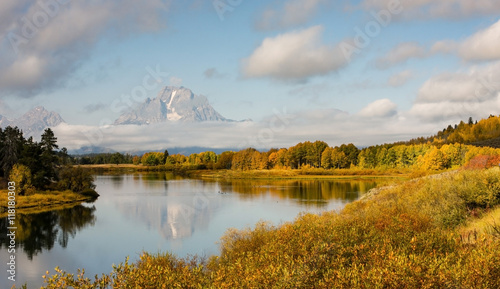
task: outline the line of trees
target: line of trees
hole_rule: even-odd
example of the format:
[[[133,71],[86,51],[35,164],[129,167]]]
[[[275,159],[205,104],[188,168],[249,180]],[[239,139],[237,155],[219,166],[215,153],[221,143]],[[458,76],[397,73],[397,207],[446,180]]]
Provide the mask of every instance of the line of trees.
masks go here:
[[[77,165],[100,164],[132,164],[134,161],[134,156],[130,154],[124,154],[117,152],[113,153],[98,153],[85,155],[75,156],[72,157],[71,160],[72,163]]]
[[[253,148],[249,148],[235,152],[228,151],[218,155],[210,151],[191,155],[187,157],[179,154],[171,155],[165,158],[163,153],[153,152],[146,154],[141,158],[143,165],[162,165],[161,161],[165,159],[164,165],[174,167],[183,167],[202,169],[229,169],[238,170],[269,169],[300,169],[305,168],[346,169],[352,168],[365,169],[396,169],[409,168],[425,170],[440,170],[464,165],[477,155],[500,156],[500,149],[459,144],[444,145],[440,147],[431,144],[409,145],[398,145],[388,144],[368,147],[360,150],[352,144],[331,147],[321,141],[315,142],[303,142],[289,148],[273,149],[261,152]]]
[[[477,155],[500,156],[500,150],[489,147],[478,148],[480,147],[464,144],[477,142],[500,137],[500,117],[491,116],[488,118],[474,123],[471,117],[467,124],[462,122],[454,127],[450,126],[432,137],[414,139],[410,141],[373,146],[361,149],[352,144],[344,144],[340,146],[331,147],[323,141],[303,142],[289,148],[273,149],[266,152],[261,152],[253,148],[249,148],[234,152],[229,151],[218,155],[210,151],[186,156],[178,154],[174,155],[158,152],[147,153],[140,158],[140,163],[148,165],[185,166],[200,168],[245,170],[256,169],[288,169],[311,168],[336,169],[359,168],[365,169],[412,168],[427,170],[438,170],[461,166],[468,162]],[[489,163],[492,163],[494,158],[490,158]],[[139,163],[138,157],[135,163]]]
[[[7,180],[16,182],[16,190],[19,195],[31,194],[38,190],[55,189],[72,190],[78,192],[94,189],[93,179],[89,172],[81,170],[68,166],[70,162],[70,158],[65,147],[59,150],[56,137],[50,127],[44,131],[39,142],[34,141],[32,137],[24,138],[22,131],[18,128],[9,126],[4,129],[0,129],[0,175],[5,183]]]

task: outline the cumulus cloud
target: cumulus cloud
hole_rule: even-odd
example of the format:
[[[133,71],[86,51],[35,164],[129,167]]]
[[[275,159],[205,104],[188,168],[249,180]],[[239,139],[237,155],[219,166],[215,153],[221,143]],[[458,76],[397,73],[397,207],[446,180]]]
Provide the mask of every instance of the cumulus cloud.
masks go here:
[[[388,84],[393,87],[398,87],[403,85],[413,77],[413,72],[410,70],[404,70],[392,76],[388,79]]]
[[[431,121],[451,118],[460,119],[464,119],[470,116],[480,118],[492,113],[497,115],[500,108],[500,104],[499,100],[500,92],[500,82],[497,76],[500,72],[500,61],[486,66],[479,66],[471,67],[468,71],[462,72],[444,73],[433,77],[424,83],[419,90],[415,103],[410,111],[411,114]]]
[[[382,118],[395,116],[397,113],[397,105],[388,99],[379,99],[369,104],[361,110],[358,114],[359,116],[367,118]]]
[[[364,0],[360,3],[360,7],[364,9],[386,9],[392,2],[399,2],[404,9],[401,17],[408,19],[421,18],[419,19],[438,18],[442,18],[459,19],[489,15],[495,15],[500,13],[500,2],[496,0],[449,0],[445,1],[423,0]]]
[[[160,0],[138,1],[129,0],[121,1],[116,0],[108,1],[3,1],[0,5],[0,37],[4,40],[0,44],[0,91],[20,96],[31,96],[35,94],[64,84],[65,80],[78,68],[81,62],[87,58],[91,49],[103,37],[113,35],[120,37],[137,32],[153,31],[163,27],[164,22],[162,13],[168,9],[168,1]]]
[[[256,28],[262,30],[266,30],[280,28],[287,28],[306,23],[310,19],[314,16],[321,4],[325,2],[325,0],[294,0],[292,1],[288,1],[279,9],[268,8],[261,13],[256,23]]]
[[[441,40],[434,43],[430,49],[431,54],[441,53],[448,54],[454,54],[466,61],[485,61],[500,60],[500,20],[492,25],[475,33],[462,41],[448,40]]]
[[[427,56],[427,53],[425,48],[414,42],[405,42],[401,43],[395,47],[384,56],[378,59],[377,59],[376,63],[377,67],[381,69],[385,69],[395,65],[407,62],[410,58],[423,58]]]
[[[479,31],[462,41],[450,40],[441,40],[434,43],[429,50],[415,42],[409,42],[401,43],[376,61],[376,66],[380,69],[385,69],[406,62],[410,59],[415,58],[425,58],[437,54],[454,54],[466,61],[483,61],[500,60],[500,20],[490,26]]]
[[[346,65],[348,61],[340,48],[326,45],[321,43],[322,26],[314,26],[307,29],[292,32],[279,35],[273,38],[268,38],[264,39],[260,46],[253,52],[251,56],[243,60],[242,69],[244,76],[249,77],[268,77],[281,80],[297,80],[302,81],[317,75],[324,75],[337,70]]]
[[[465,40],[460,46],[458,52],[461,57],[466,60],[500,60],[500,20],[488,28],[487,28],[476,33],[470,37]]]

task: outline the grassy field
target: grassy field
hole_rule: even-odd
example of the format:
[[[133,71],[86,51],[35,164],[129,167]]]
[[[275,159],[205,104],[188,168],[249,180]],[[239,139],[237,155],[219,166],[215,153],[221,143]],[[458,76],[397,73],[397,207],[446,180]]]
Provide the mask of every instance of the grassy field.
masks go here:
[[[143,253],[139,261],[131,264],[127,261],[115,266],[111,273],[94,279],[86,278],[83,273],[74,276],[56,268],[56,275],[45,275],[46,288],[298,288],[500,288],[500,237],[498,233],[500,193],[500,170],[496,168],[482,171],[454,171],[439,176],[420,178],[382,189],[359,201],[349,204],[340,213],[328,212],[321,215],[307,214],[298,216],[295,221],[277,226],[263,222],[244,230],[229,229],[220,241],[220,255],[208,258],[192,257],[180,258],[168,253],[155,254]]]
[[[65,208],[74,206],[83,202],[92,200],[94,198],[69,191],[38,191],[34,194],[29,196],[16,196],[16,213],[21,213],[25,214],[49,211],[59,208]],[[8,201],[7,196],[7,190],[0,190],[0,218],[7,216]]]

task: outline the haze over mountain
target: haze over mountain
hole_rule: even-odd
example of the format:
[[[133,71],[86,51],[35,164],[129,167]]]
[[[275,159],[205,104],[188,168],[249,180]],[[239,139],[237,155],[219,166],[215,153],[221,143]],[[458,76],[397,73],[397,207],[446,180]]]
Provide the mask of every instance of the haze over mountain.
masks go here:
[[[0,115],[0,127],[12,126],[16,126],[21,129],[26,137],[32,136],[39,137],[43,132],[46,128],[58,126],[60,124],[65,122],[61,116],[57,112],[49,111],[42,106],[37,106],[18,118],[13,120],[10,120]]]
[[[205,96],[201,95],[195,95],[190,89],[183,87],[167,86],[162,89],[154,99],[147,98],[144,102],[134,109],[121,115],[113,124],[117,125],[134,124],[139,125],[143,125],[166,122],[175,122],[179,121],[186,122],[219,121],[232,121],[224,117],[215,110],[210,104]]]

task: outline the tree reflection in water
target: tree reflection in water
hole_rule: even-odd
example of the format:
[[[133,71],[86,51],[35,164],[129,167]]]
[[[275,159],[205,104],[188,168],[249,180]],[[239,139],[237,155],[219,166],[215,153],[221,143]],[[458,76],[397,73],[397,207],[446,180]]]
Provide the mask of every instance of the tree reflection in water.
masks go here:
[[[74,238],[77,232],[84,228],[95,224],[96,218],[94,214],[96,210],[95,206],[89,207],[82,205],[76,205],[75,207],[41,213],[29,214],[16,213],[16,250],[21,247],[27,255],[28,259],[32,260],[34,255],[35,256],[43,251],[43,249],[50,250],[54,247],[56,240],[64,249],[67,245],[70,237]],[[7,218],[0,218],[0,231],[5,232],[9,226]],[[0,235],[0,248],[4,247],[8,248],[10,240],[6,238],[5,234]]]

